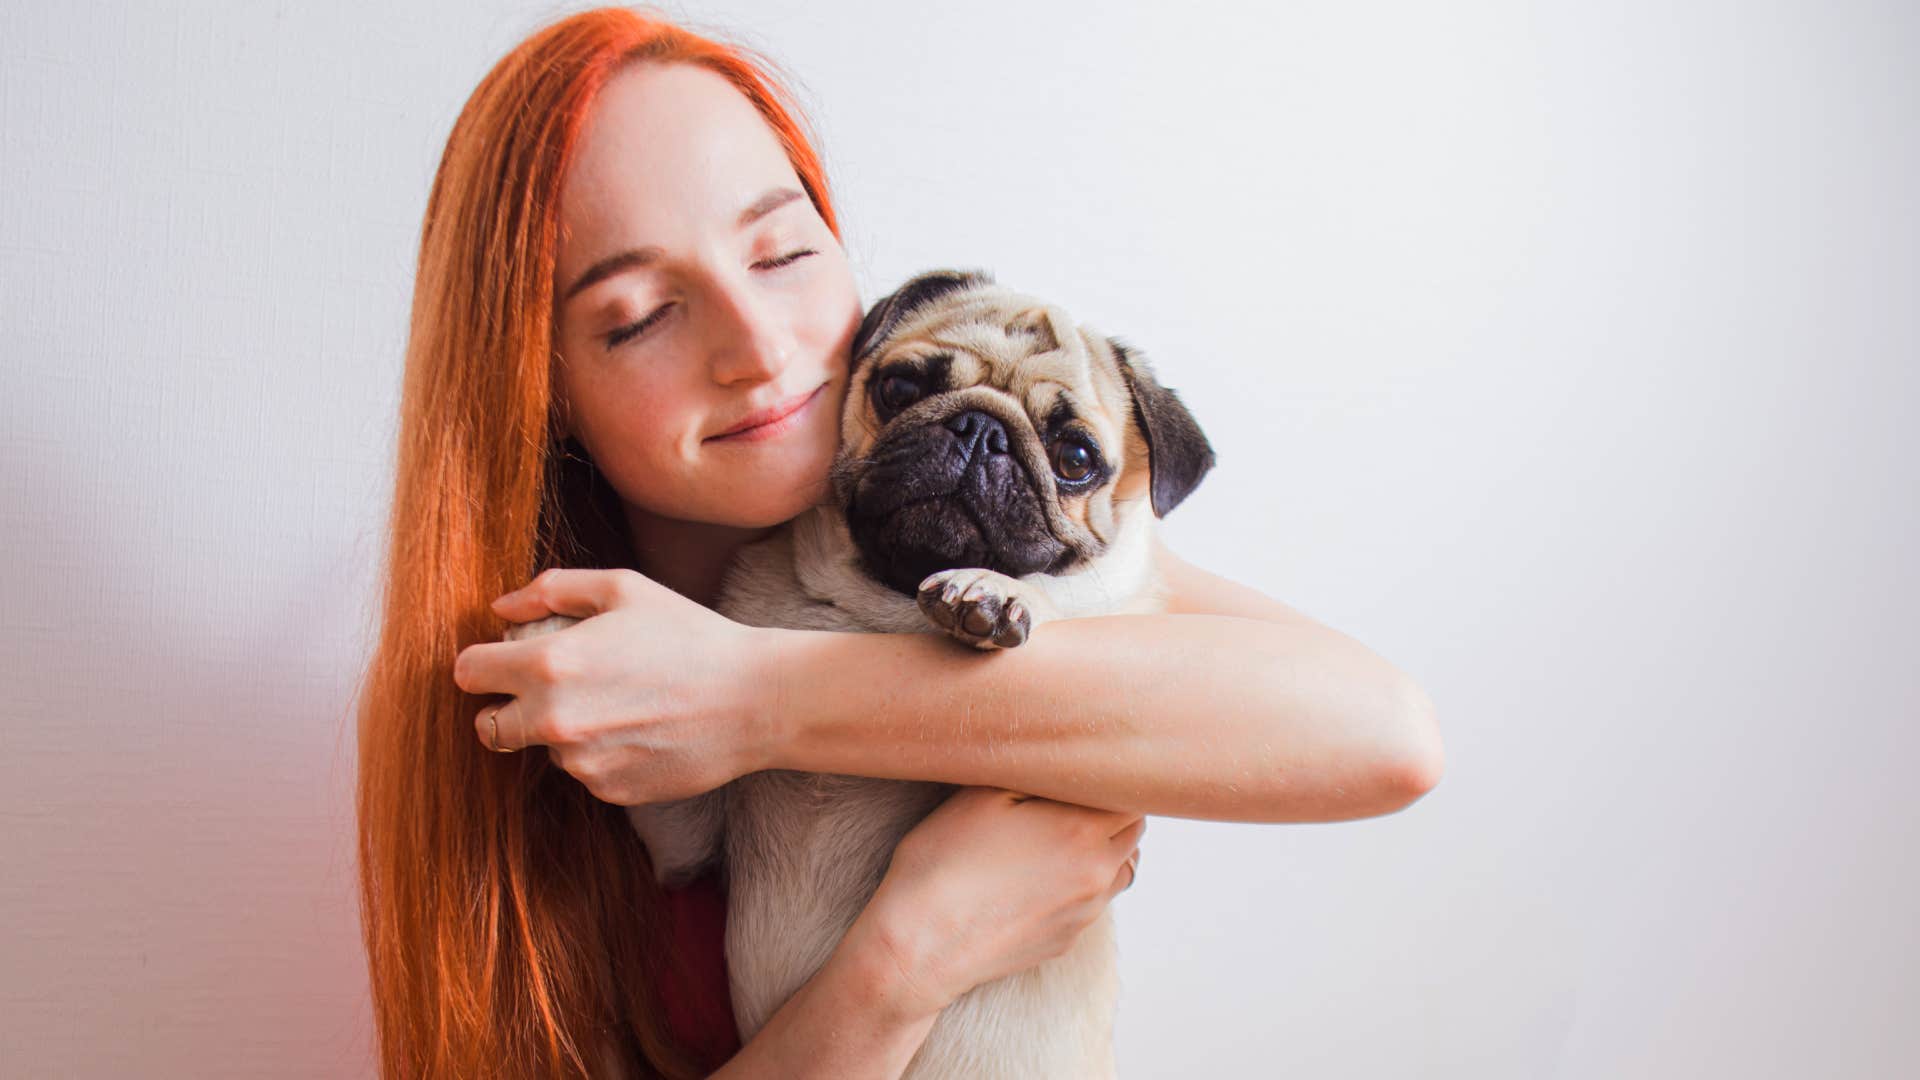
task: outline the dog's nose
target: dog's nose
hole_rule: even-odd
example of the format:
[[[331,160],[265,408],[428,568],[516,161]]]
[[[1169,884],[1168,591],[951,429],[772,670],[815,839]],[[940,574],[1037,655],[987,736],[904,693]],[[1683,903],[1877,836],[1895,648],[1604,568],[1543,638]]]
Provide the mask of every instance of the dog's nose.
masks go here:
[[[1007,433],[1000,420],[980,410],[971,410],[948,417],[943,425],[956,434],[970,459],[978,455],[984,447],[986,452],[1003,455],[1009,453],[1009,441]]]

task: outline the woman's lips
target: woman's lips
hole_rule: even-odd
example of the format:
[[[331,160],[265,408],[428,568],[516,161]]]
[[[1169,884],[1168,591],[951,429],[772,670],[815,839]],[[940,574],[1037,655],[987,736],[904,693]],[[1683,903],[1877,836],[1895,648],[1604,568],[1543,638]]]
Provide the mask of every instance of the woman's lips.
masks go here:
[[[762,423],[724,434],[710,437],[707,442],[753,442],[780,437],[790,431],[802,421],[820,397],[825,387],[824,383],[808,394],[776,407],[777,415]]]

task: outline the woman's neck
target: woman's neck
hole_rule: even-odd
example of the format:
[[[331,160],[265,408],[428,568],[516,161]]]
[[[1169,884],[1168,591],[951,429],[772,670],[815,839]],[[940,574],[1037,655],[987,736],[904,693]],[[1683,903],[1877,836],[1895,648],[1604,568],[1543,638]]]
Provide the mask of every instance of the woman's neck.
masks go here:
[[[718,598],[721,582],[738,549],[771,533],[774,527],[739,527],[666,518],[627,503],[625,513],[634,549],[635,570],[706,607],[712,607]]]

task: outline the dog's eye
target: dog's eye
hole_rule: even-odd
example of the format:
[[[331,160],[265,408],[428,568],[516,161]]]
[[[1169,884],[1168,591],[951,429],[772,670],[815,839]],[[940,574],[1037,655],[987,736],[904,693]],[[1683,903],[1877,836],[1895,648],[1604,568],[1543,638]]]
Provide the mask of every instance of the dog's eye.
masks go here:
[[[880,404],[888,413],[897,413],[917,401],[922,395],[921,387],[911,378],[896,374],[884,378],[878,388],[878,396]]]
[[[1052,452],[1052,463],[1057,476],[1069,482],[1082,481],[1093,473],[1095,461],[1093,451],[1083,443],[1073,439],[1062,439],[1054,444]]]

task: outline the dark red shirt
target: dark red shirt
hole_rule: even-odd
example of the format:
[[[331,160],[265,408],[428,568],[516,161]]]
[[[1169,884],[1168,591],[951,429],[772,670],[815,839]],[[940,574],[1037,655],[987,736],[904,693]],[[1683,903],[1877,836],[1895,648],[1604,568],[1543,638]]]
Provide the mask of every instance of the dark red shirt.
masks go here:
[[[710,873],[681,888],[665,890],[672,960],[661,973],[660,986],[667,1024],[682,1044],[700,1054],[710,1068],[716,1069],[738,1052],[740,1045],[731,1003],[724,953],[726,895],[717,873]]]

